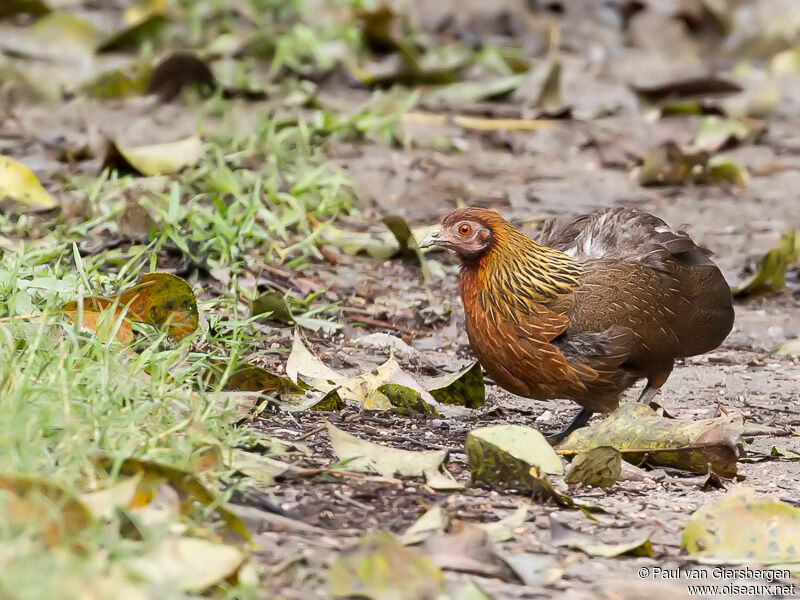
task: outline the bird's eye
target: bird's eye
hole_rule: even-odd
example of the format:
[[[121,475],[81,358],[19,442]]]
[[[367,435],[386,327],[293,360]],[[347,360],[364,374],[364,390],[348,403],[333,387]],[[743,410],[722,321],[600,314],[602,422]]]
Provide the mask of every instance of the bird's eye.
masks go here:
[[[471,226],[467,224],[461,224],[459,228],[459,233],[464,236],[470,235],[471,231]]]

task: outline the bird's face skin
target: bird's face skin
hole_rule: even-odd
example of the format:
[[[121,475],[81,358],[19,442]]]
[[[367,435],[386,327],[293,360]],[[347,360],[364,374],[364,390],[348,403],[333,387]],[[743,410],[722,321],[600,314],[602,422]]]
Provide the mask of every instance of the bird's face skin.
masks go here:
[[[450,214],[443,222],[441,229],[428,234],[418,245],[422,248],[436,245],[456,252],[462,261],[476,260],[488,251],[492,245],[493,232],[487,224],[478,219],[472,218],[450,218],[458,215]]]

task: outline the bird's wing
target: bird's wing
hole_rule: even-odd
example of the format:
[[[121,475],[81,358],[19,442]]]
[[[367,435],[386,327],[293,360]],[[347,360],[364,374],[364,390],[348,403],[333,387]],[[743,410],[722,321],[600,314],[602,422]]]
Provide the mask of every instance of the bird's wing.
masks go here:
[[[615,260],[638,263],[671,276],[676,264],[689,266],[714,264],[709,259],[711,252],[695,243],[685,232],[673,230],[661,219],[643,211],[627,208],[615,208],[587,215],[583,215],[571,220],[551,219],[544,224],[538,238],[540,244],[558,249],[580,261],[597,260]]]
[[[541,398],[569,397],[575,399],[596,397],[598,403],[605,404],[610,395],[616,399],[618,367],[628,357],[625,348],[626,333],[621,330],[571,336],[564,335],[569,325],[568,298],[564,297],[564,302],[535,305],[535,313],[522,314],[498,310],[487,305],[488,310],[474,311],[468,317],[468,334],[481,364],[500,385],[519,395]],[[608,408],[599,404],[595,409]]]

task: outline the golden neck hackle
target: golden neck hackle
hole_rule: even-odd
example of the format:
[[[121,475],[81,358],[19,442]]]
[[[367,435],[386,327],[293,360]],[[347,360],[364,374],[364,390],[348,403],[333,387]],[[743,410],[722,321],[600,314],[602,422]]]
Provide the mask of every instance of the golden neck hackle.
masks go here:
[[[493,308],[505,313],[535,313],[537,304],[545,304],[571,291],[578,286],[583,269],[579,263],[561,251],[538,244],[514,228],[503,219],[488,223],[493,233],[492,247],[476,261],[463,264],[460,278],[462,293],[475,299],[487,310],[486,303],[494,304]]]

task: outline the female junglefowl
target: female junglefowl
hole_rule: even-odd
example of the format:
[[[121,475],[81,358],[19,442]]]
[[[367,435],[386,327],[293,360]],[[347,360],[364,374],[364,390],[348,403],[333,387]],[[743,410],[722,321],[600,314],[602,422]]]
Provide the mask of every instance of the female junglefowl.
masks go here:
[[[440,230],[429,235],[420,243],[421,247],[436,245],[455,251],[461,262],[459,285],[470,343],[480,363],[498,385],[517,395],[537,399],[569,398],[583,407],[570,425],[552,439],[559,440],[572,430],[586,424],[594,412],[609,412],[618,406],[620,394],[641,377],[648,381],[638,400],[648,403],[670,375],[675,359],[705,353],[719,346],[733,327],[732,294],[718,267],[709,259],[710,252],[694,243],[686,233],[672,230],[663,220],[641,211],[624,208],[610,209],[566,221],[548,220],[536,241],[522,234],[492,210],[465,207],[446,215]]]

